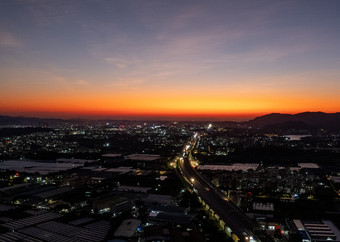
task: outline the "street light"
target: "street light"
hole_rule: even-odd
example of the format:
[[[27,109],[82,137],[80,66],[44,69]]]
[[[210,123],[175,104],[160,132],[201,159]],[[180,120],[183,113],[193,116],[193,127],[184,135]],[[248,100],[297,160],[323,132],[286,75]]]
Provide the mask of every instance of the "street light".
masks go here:
[[[194,178],[191,178],[191,179],[192,184],[195,180]]]

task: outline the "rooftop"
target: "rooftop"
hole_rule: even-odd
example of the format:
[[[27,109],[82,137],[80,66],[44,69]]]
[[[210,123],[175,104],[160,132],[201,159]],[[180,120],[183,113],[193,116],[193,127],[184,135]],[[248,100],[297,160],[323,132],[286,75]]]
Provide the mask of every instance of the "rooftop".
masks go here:
[[[120,237],[128,237],[128,238],[132,237],[137,230],[137,229],[141,223],[141,221],[136,219],[125,219],[117,229],[114,234],[115,236]]]

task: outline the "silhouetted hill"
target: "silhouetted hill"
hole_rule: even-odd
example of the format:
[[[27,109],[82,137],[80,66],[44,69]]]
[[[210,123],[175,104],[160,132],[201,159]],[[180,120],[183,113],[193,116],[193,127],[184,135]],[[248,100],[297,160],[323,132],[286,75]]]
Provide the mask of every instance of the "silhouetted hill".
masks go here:
[[[331,131],[340,131],[340,113],[307,112],[296,114],[286,114],[274,113],[261,116],[249,121],[243,122],[238,122],[230,121],[220,122],[220,125],[230,127],[236,127],[249,126],[257,128],[264,128],[268,130],[308,130],[325,129]],[[48,118],[22,117],[13,117],[0,115],[0,126],[11,126],[16,125],[20,126],[41,127],[47,127],[60,126],[68,124],[74,124],[72,125],[83,124],[88,121],[82,119],[72,119],[66,120],[62,119]],[[113,122],[116,120],[98,120],[103,123],[108,122]],[[129,120],[122,121],[121,119],[118,123],[126,122],[130,123],[137,122]],[[168,121],[161,121],[166,123]]]
[[[268,114],[263,116],[257,117],[255,119],[245,122],[245,124],[255,127],[259,128],[263,128],[265,126],[273,124],[287,122],[287,121],[291,121],[292,115],[288,114],[272,113],[273,114]]]
[[[259,117],[244,123],[250,126],[258,128],[283,129],[324,129],[333,131],[337,130],[340,131],[340,113],[334,113],[312,112],[306,112],[302,113],[292,115],[290,114],[285,114],[273,113]]]
[[[268,124],[262,128],[268,131],[286,130],[310,130],[312,127],[301,121],[288,121],[284,122],[272,124]]]

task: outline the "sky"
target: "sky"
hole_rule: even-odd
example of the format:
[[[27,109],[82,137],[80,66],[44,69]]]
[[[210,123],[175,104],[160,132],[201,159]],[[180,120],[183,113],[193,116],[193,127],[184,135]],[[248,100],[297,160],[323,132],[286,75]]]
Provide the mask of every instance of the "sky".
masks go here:
[[[77,117],[131,119],[145,118],[176,119],[210,119],[233,120],[247,119],[272,112],[293,113],[308,111],[340,112],[340,0],[262,1],[214,0],[210,1],[154,0],[123,1],[93,0],[1,0],[0,5],[0,114],[13,116],[60,117]]]

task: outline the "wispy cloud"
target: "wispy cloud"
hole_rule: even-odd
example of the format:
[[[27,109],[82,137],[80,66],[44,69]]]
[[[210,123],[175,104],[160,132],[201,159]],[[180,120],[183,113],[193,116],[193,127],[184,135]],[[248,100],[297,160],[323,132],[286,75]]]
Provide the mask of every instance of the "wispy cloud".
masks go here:
[[[9,32],[0,32],[0,47],[5,47],[18,48],[23,46],[23,44],[21,40],[11,33]]]
[[[35,0],[13,0],[1,5],[8,9],[0,17],[0,30],[1,92],[13,97],[20,91],[20,95],[30,92],[32,96],[47,97],[54,93],[56,98],[100,97],[115,98],[122,97],[127,98],[126,94],[145,97],[148,101],[155,92],[160,99],[167,98],[170,107],[175,96],[183,97],[183,102],[200,103],[204,96],[226,101],[230,96],[246,98],[254,95],[262,100],[262,96],[287,95],[291,93],[299,97],[301,93],[308,93],[312,96],[316,93],[331,93],[335,97],[339,90],[339,35],[337,30],[339,25],[336,9],[317,3],[308,5],[294,1],[198,1],[194,0],[182,1],[159,1],[155,0],[143,1],[124,0],[108,1],[104,0],[88,1],[61,0],[57,1]],[[187,97],[189,93],[194,93],[192,98]],[[334,71],[332,75],[325,74]],[[39,90],[42,94],[36,95]]]
[[[73,84],[79,86],[90,86],[89,82],[82,80],[76,80],[78,81],[74,81]]]
[[[124,88],[135,88],[139,85],[141,85],[145,82],[144,81],[143,79],[119,79],[117,80],[116,80],[110,84],[111,87]]]
[[[138,93],[144,89],[145,87],[144,85],[146,81],[147,80],[135,78],[119,78],[114,80],[113,80],[103,87],[106,90],[102,90],[106,93],[110,93],[119,94],[128,95],[134,93]]]
[[[105,58],[105,60],[106,62],[114,65],[115,67],[120,68],[124,68],[128,67],[131,62],[130,60],[126,59],[118,58],[109,57]]]

